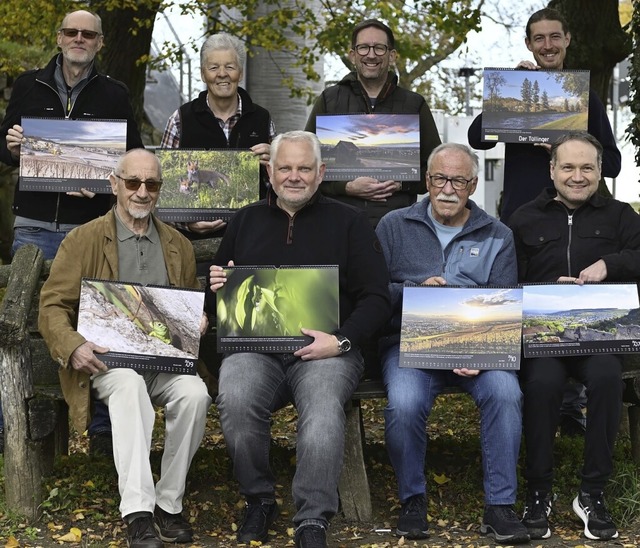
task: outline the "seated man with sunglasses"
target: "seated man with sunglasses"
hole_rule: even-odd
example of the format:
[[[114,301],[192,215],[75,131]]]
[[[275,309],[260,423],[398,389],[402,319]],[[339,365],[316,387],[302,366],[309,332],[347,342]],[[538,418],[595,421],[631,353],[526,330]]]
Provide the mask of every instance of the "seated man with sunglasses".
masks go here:
[[[120,82],[98,72],[94,62],[95,55],[103,46],[102,24],[98,15],[80,9],[66,15],[57,33],[57,44],[60,51],[44,68],[28,71],[19,76],[15,81],[4,119],[0,125],[0,161],[10,166],[18,166],[23,135],[22,117],[86,119],[123,119],[127,121],[127,149],[143,147],[130,103],[126,86]],[[21,190],[19,181],[15,189],[13,209],[15,216],[12,254],[23,245],[34,244],[42,250],[45,259],[53,259],[62,240],[71,229],[105,214],[111,206],[111,197],[107,194],[95,194],[84,189],[79,192],[41,192]],[[89,429],[91,454],[111,456],[111,436],[109,420],[106,409],[98,405],[95,418]],[[0,410],[0,432],[4,427]]]
[[[109,179],[117,204],[107,214],[73,230],[63,241],[51,267],[51,272],[41,291],[39,318],[39,329],[53,357],[60,365],[60,381],[74,425],[82,432],[90,421],[89,393],[92,389],[98,398],[107,404],[112,423],[114,457],[121,499],[120,509],[127,526],[127,545],[131,548],[162,548],[164,542],[192,542],[192,528],[181,513],[186,476],[192,459],[203,437],[207,413],[211,400],[203,380],[195,375],[143,372],[125,368],[108,369],[99,356],[109,350],[87,340],[76,331],[80,286],[82,277],[199,289],[200,284],[196,276],[194,252],[190,242],[177,231],[155,218],[152,213],[162,184],[160,163],[155,155],[143,149],[135,149],[123,155]],[[154,404],[165,409],[165,448],[161,464],[160,478],[155,487],[149,457],[155,416]],[[207,321],[203,314],[201,333],[206,329]]]
[[[399,366],[399,347],[404,283],[443,286],[514,286],[517,282],[517,263],[512,233],[505,225],[487,214],[469,199],[477,187],[478,158],[467,145],[448,143],[436,147],[429,157],[427,177],[429,197],[407,208],[394,211],[383,217],[376,230],[389,270],[393,314],[387,330],[380,339],[380,352],[388,404],[385,410],[385,437],[388,453],[397,478],[401,510],[396,533],[407,538],[426,538],[428,534],[425,461],[427,442],[426,423],[435,399],[446,385],[455,385],[469,393],[480,410],[480,432],[484,478],[485,504],[481,532],[494,537],[497,542],[512,544],[529,541],[529,534],[513,510],[517,492],[517,467],[522,427],[521,402],[522,396],[515,372],[502,370],[455,369],[451,370],[403,368]]]

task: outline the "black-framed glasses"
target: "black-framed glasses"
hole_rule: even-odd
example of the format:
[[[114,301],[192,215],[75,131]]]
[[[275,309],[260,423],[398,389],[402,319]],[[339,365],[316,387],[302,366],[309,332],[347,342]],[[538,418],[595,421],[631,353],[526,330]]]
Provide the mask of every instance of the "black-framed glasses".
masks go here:
[[[372,48],[376,56],[381,56],[386,54],[389,49],[388,45],[382,44],[377,44],[371,45],[363,44],[359,44],[354,47],[354,49],[359,55],[364,56],[368,55]]]
[[[62,28],[58,30],[66,37],[71,38],[76,37],[79,33],[84,39],[91,40],[96,38],[100,33],[96,31],[82,29],[68,28]]]
[[[465,190],[468,186],[476,178],[467,179],[460,177],[448,177],[444,175],[432,175],[428,174],[430,182],[434,187],[438,188],[442,188],[446,186],[447,182],[450,182],[454,190]]]
[[[114,173],[114,176],[122,180],[125,184],[126,189],[134,192],[138,190],[142,184],[145,184],[146,190],[149,192],[155,192],[159,191],[164,181],[152,180],[147,180],[143,181],[137,178],[124,178],[119,175]]]

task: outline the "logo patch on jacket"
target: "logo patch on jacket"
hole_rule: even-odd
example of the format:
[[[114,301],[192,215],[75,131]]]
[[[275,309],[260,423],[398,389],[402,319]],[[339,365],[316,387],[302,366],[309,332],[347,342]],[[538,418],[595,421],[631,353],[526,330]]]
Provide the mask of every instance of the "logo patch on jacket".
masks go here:
[[[472,247],[470,250],[470,256],[473,257],[478,257],[480,249],[477,247]]]

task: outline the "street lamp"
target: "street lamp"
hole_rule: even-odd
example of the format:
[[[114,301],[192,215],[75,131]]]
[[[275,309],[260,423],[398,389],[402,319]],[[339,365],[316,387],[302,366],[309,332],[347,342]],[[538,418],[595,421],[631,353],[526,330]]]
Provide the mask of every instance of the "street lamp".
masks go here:
[[[467,116],[471,116],[472,114],[470,103],[470,77],[474,75],[474,74],[477,69],[469,67],[464,67],[459,70],[458,76],[465,78],[465,111]]]

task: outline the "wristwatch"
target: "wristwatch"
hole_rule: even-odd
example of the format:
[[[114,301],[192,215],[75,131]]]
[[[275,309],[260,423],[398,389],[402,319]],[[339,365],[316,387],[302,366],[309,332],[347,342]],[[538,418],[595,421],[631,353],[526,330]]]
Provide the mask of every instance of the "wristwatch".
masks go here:
[[[341,354],[345,353],[351,350],[351,343],[347,337],[338,333],[333,333],[336,338],[338,342],[338,349]]]

